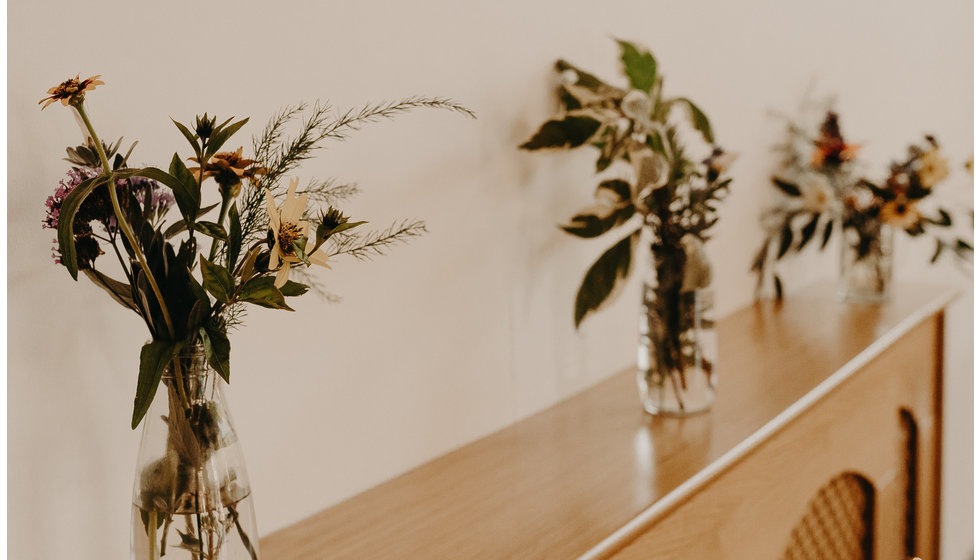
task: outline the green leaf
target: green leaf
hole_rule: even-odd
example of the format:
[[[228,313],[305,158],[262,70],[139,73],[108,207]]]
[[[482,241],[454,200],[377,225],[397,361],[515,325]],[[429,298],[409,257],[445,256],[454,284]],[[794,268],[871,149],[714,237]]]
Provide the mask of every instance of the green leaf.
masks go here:
[[[226,383],[230,383],[230,342],[225,331],[216,325],[208,324],[200,329],[208,362],[219,374],[224,379]]]
[[[621,59],[624,71],[628,78],[632,88],[650,93],[656,80],[657,74],[657,63],[652,54],[645,50],[640,50],[631,43],[620,40],[618,42],[621,48]]]
[[[801,239],[797,247],[797,251],[802,250],[815,234],[820,217],[820,213],[814,213],[812,219],[801,229]]]
[[[772,180],[773,184],[782,191],[789,196],[798,197],[802,195],[800,188],[795,184],[773,176]]]
[[[290,281],[288,281],[279,289],[283,296],[292,297],[303,295],[309,290],[309,286],[301,283]]]
[[[936,247],[934,253],[930,259],[930,264],[937,262],[945,246],[942,240],[936,239]]]
[[[639,239],[641,230],[637,229],[617,243],[600,257],[587,272],[579,289],[576,299],[574,320],[576,329],[588,314],[599,309],[604,302],[624,283],[630,272],[633,250]]]
[[[692,125],[696,129],[701,133],[705,141],[711,144],[715,143],[712,128],[709,120],[703,111],[699,108],[690,100],[686,98],[679,98],[675,101],[683,103],[687,106]]]
[[[577,77],[576,85],[584,87],[594,91],[605,85],[602,81],[595,76],[561,59],[555,62],[557,72],[564,72],[568,70],[572,70],[576,73]]]
[[[787,224],[782,227],[779,250],[776,259],[778,260],[784,256],[792,245],[793,233],[789,225]]]
[[[192,147],[196,155],[200,151],[200,147],[197,136],[189,130],[186,126],[175,120],[171,118],[172,121],[175,125],[180,131],[183,136],[185,137]]]
[[[938,226],[947,227],[952,225],[952,218],[948,212],[941,208],[939,208],[938,211],[940,217],[937,219],[930,219],[929,221]]]
[[[339,225],[332,229],[327,235],[328,237],[346,230],[368,223],[367,221],[359,221],[357,222],[347,222]]]
[[[597,188],[596,198],[601,199],[607,195],[603,193],[609,193],[615,198],[617,202],[624,202],[632,199],[632,190],[629,183],[620,179],[612,179],[601,182]]]
[[[138,175],[155,180],[171,188],[178,207],[186,220],[188,216],[196,216],[200,206],[200,188],[175,152],[171,165],[172,172],[180,173],[180,178],[154,167],[142,168]]]
[[[186,229],[186,221],[182,219],[169,226],[164,233],[165,238],[169,239]],[[215,203],[199,210],[196,217],[199,218],[206,214],[218,206],[218,203]]]
[[[312,266],[305,251],[305,247],[307,243],[307,239],[305,237],[293,241],[292,245],[294,254],[299,260],[308,266]]]
[[[536,134],[529,140],[520,146],[520,149],[531,150],[546,148],[572,148],[580,146],[586,142],[594,135],[601,125],[599,121],[588,117],[576,116],[569,116],[561,120],[550,120],[544,123]]]
[[[200,260],[203,282],[203,287],[219,301],[223,303],[229,303],[232,299],[234,294],[235,288],[234,280],[230,272],[225,268],[212,263],[200,254]]]
[[[285,302],[282,292],[274,286],[274,278],[270,276],[266,276],[251,279],[243,286],[238,299],[264,307],[275,309],[293,310]]]
[[[210,237],[223,241],[228,241],[228,235],[224,228],[219,224],[207,221],[198,221],[193,224],[194,229]]]
[[[76,214],[82,203],[97,186],[105,183],[107,177],[100,176],[84,180],[68,194],[62,204],[59,215],[58,233],[57,237],[61,254],[61,260],[68,270],[73,279],[77,280],[78,270],[73,227]]]
[[[236,132],[250,120],[246,118],[242,120],[225,127],[222,125],[216,128],[214,132],[208,141],[204,156],[204,162],[208,161],[214,154],[218,152],[224,143]]]
[[[569,224],[560,226],[565,232],[583,238],[595,238],[628,221],[635,213],[635,207],[631,202],[617,208],[610,208],[610,212],[605,215],[601,215],[590,213],[582,213],[574,216]]]
[[[833,232],[834,220],[830,220],[826,223],[821,244],[820,249],[823,250],[826,246]]]
[[[143,346],[140,355],[140,364],[131,428],[135,429],[146,414],[158,387],[164,371],[169,363],[180,350],[182,343],[176,343],[169,341],[153,341]]]
[[[131,285],[114,279],[92,268],[88,268],[83,271],[89,278],[92,282],[101,287],[118,303],[140,314],[140,311],[132,297],[132,289]]]
[[[201,187],[197,179],[189,170],[175,151],[169,169],[170,174],[178,180],[182,188],[180,192],[182,197],[178,198],[178,191],[174,192],[178,206],[186,218],[196,216],[200,208],[201,198]],[[181,204],[181,198],[184,198],[184,204]]]
[[[653,131],[647,136],[646,144],[652,148],[656,153],[662,154],[666,154],[666,150],[663,139],[659,131]]]
[[[227,248],[227,267],[229,271],[233,271],[239,257],[243,240],[243,234],[237,204],[233,202],[230,208],[229,219],[229,223],[230,231]]]

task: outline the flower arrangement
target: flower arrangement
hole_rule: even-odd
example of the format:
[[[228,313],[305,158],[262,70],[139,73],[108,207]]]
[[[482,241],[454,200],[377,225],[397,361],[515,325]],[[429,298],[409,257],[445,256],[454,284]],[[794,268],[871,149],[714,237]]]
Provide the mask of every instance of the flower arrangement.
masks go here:
[[[530,139],[519,147],[525,150],[570,149],[587,146],[597,150],[596,173],[612,172],[600,181],[592,204],[571,218],[562,230],[581,239],[626,233],[589,268],[576,295],[574,321],[576,326],[610,299],[630,273],[634,254],[641,246],[652,253],[655,275],[645,298],[651,314],[664,322],[655,328],[656,365],[679,385],[684,385],[685,363],[696,359],[686,336],[697,323],[692,311],[681,312],[684,303],[710,284],[711,274],[703,246],[717,220],[717,204],[728,190],[730,180],[723,175],[734,156],[714,146],[705,159],[690,159],[681,140],[681,132],[687,123],[710,145],[714,142],[713,130],[705,113],[687,97],[667,97],[656,58],[648,50],[626,41],[619,41],[621,66],[629,85],[624,89],[607,83],[565,61],[558,60],[560,115],[544,123]],[[706,359],[702,362],[710,374],[711,367]]]
[[[221,121],[207,114],[196,117],[192,126],[172,121],[189,146],[187,158],[175,152],[167,169],[130,165],[134,144],[125,154],[120,151],[121,140],[109,145],[100,140],[86,110],[85,96],[104,83],[98,75],[81,81],[77,76],[50,89],[41,109],[58,102],[73,109],[84,125],[86,144],[66,149],[71,169],[47,201],[43,227],[58,230],[53,257],[75,280],[82,273],[145,323],[152,339],[142,347],[131,425],[135,429],[146,415],[159,386],[164,385],[171,403],[165,418],[166,451],[160,460],[145,465],[138,477],[134,505],[138,506],[149,558],[159,558],[170,548],[189,551],[193,558],[227,558],[220,552],[234,526],[249,557],[256,558],[255,542],[242,527],[239,501],[247,494],[237,473],[206,483],[216,470],[206,466],[233,441],[214,393],[192,378],[193,370],[210,367],[227,383],[231,375],[229,331],[241,324],[247,305],[291,311],[287,300],[312,290],[325,293],[307,268],[313,265],[323,266],[344,255],[359,259],[382,254],[392,245],[424,233],[422,221],[404,220],[381,230],[365,231],[365,221],[353,221],[334,206],[356,195],[356,185],[314,180],[302,185],[291,173],[327,140],[343,140],[362,125],[418,108],[446,109],[474,117],[468,109],[449,99],[414,97],[334,114],[328,104],[289,106],[274,115],[252,144],[252,156],[243,156],[243,148],[221,151],[249,119]],[[168,544],[169,528],[183,513],[188,522]],[[217,194],[218,202],[205,206],[204,198]],[[289,126],[298,124],[298,134],[289,137]]]
[[[885,181],[878,183],[859,176],[856,166],[860,146],[844,141],[837,112],[827,111],[816,135],[811,135],[805,127],[788,120],[788,139],[777,147],[785,156],[772,182],[781,194],[779,203],[762,217],[767,235],[751,267],[757,275],[756,297],[765,289],[765,275],[771,274],[776,299],[782,297],[783,285],[779,275],[772,270],[775,263],[791,253],[799,253],[812,241],[819,238],[819,249],[824,249],[838,227],[844,236],[842,282],[851,274],[856,281],[868,283],[868,293],[883,295],[890,273],[891,229],[900,230],[914,237],[933,232],[933,228],[947,228],[953,224],[951,212],[936,205],[933,214],[924,207],[923,200],[934,194],[934,188],[949,176],[949,166],[934,137],[926,135],[924,145],[911,145],[904,160],[892,163]],[[935,262],[945,250],[962,259],[972,258],[972,245],[964,239],[947,240],[934,235],[936,247],[930,262]]]

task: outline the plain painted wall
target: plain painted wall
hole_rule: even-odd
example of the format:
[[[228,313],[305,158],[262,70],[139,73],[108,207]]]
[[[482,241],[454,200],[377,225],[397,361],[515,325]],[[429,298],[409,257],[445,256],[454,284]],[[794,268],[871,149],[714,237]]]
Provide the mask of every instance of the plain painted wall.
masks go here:
[[[562,56],[610,80],[619,78],[613,35],[647,44],[659,58],[668,91],[694,98],[712,118],[720,144],[741,154],[716,238],[707,249],[716,266],[718,312],[723,315],[751,302],[753,279],[746,269],[762,234],[756,217],[775,196],[767,181],[781,127],[766,111],[793,111],[815,77],[818,93],[837,93],[845,131],[880,176],[885,164],[928,130],[938,135],[957,169],[972,153],[972,6],[967,2],[738,1],[523,2],[239,1],[137,3],[112,0],[33,2],[14,0],[8,4],[8,552],[12,558],[118,558],[127,555],[132,475],[139,434],[128,429],[140,345],[147,339],[141,323],[85,281],[76,285],[49,259],[52,231],[40,231],[43,203],[65,171],[64,148],[81,140],[70,114],[58,105],[39,112],[37,102],[49,87],[74,74],[102,74],[107,84],[89,96],[90,113],[104,139],[140,140],[133,162],[163,165],[184,142],[167,118],[189,121],[196,112],[253,117],[239,139],[244,144],[281,105],[322,97],[342,108],[418,94],[451,96],[474,108],[480,120],[422,111],[368,127],[301,168],[301,175],[358,181],[364,190],[348,212],[379,225],[401,216],[426,219],[431,233],[373,262],[338,261],[321,279],[344,300],[337,305],[304,296],[293,314],[255,309],[233,339],[231,400],[247,455],[262,534],[271,532],[554,403],[628,366],[633,361],[638,291],[634,281],[616,303],[574,332],[571,305],[583,272],[610,240],[585,243],[566,236],[554,226],[589,201],[594,184],[591,153],[527,154],[515,149],[554,110],[552,62]],[[929,248],[899,240],[899,277],[928,277],[962,285],[969,296],[950,313],[944,559],[965,559],[972,545],[972,286],[952,266],[923,267]],[[785,268],[789,293],[836,274],[836,249],[795,261]],[[971,177],[960,171],[943,188],[970,192]]]

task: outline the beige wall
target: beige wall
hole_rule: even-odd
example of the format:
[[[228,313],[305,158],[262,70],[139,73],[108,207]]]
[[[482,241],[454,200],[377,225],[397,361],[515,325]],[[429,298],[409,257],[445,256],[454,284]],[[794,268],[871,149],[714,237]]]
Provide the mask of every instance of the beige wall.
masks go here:
[[[864,156],[879,169],[925,131],[936,133],[957,162],[972,153],[972,7],[960,0],[870,2],[830,1],[653,2],[461,1],[208,2],[10,1],[9,13],[8,106],[8,552],[11,558],[121,558],[128,548],[129,504],[138,434],[128,428],[140,344],[147,338],[140,323],[86,282],[75,285],[48,257],[52,234],[39,228],[43,202],[67,168],[59,158],[80,136],[68,112],[56,106],[40,112],[37,103],[47,88],[74,73],[103,74],[107,84],[89,97],[90,112],[104,138],[139,139],[134,162],[161,164],[184,142],[167,117],[188,121],[197,111],[254,118],[243,134],[251,136],[280,105],[322,97],[341,107],[417,94],[452,96],[479,112],[478,122],[443,113],[419,113],[369,127],[302,168],[302,175],[357,180],[365,191],[348,210],[379,225],[400,216],[425,218],[432,233],[373,263],[339,262],[322,279],[345,300],[335,306],[306,296],[293,314],[255,310],[233,340],[233,407],[250,468],[262,533],[272,531],[556,402],[628,365],[633,358],[637,285],[577,333],[572,329],[572,301],[582,274],[607,241],[585,243],[569,238],[554,227],[586,202],[594,185],[591,153],[525,154],[514,148],[553,110],[551,62],[562,56],[611,79],[617,74],[613,36],[644,42],[658,54],[669,91],[690,95],[711,115],[720,143],[742,154],[710,255],[716,264],[718,311],[727,313],[751,301],[750,257],[761,237],[756,218],[773,194],[766,179],[774,159],[768,149],[781,128],[765,115],[768,108],[792,110],[815,76],[819,92],[838,92],[846,135],[864,144]],[[972,298],[951,314],[949,402],[945,559],[966,558],[972,539]],[[899,276],[946,279],[973,288],[948,266],[924,270],[921,248],[902,238]],[[788,267],[789,292],[836,273],[835,251]],[[949,182],[966,190],[971,178],[962,173]],[[287,336],[297,349],[282,353]]]

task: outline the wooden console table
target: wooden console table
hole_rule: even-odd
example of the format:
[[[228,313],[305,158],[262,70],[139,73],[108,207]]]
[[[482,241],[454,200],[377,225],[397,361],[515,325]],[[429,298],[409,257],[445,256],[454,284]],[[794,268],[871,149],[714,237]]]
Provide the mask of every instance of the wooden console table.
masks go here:
[[[866,524],[833,546],[850,547],[854,558],[901,559],[915,554],[926,560],[938,559],[938,515],[943,327],[943,311],[955,293],[922,286],[898,286],[890,303],[880,306],[844,305],[835,300],[832,286],[822,285],[778,303],[755,304],[718,321],[719,385],[715,404],[708,413],[683,419],[649,417],[640,410],[633,370],[623,372],[540,413],[446,455],[261,540],[263,559],[516,559],[520,558],[717,559],[845,558],[819,542],[822,527],[851,515]]]

